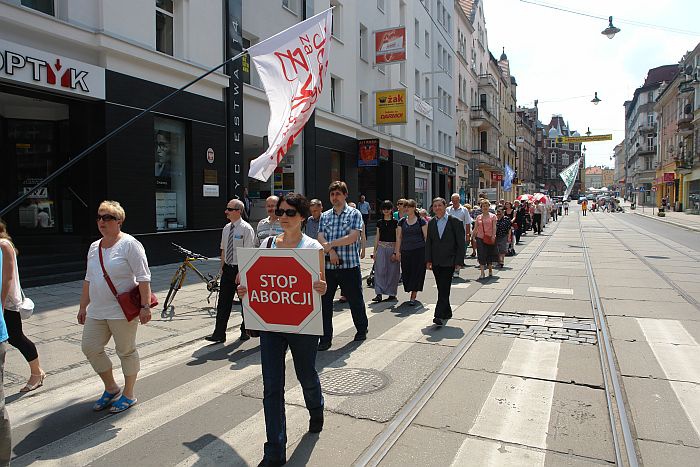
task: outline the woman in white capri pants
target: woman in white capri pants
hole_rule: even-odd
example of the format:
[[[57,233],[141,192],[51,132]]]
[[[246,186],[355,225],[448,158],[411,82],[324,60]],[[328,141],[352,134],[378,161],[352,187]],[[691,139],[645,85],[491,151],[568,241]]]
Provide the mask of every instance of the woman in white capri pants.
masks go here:
[[[125,211],[117,201],[103,201],[98,208],[97,223],[102,238],[91,245],[88,253],[87,268],[77,319],[83,325],[82,348],[83,352],[104,383],[104,394],[94,403],[93,410],[99,411],[109,407],[112,413],[122,412],[136,403],[134,388],[140,365],[139,357],[136,348],[136,335],[139,322],[144,325],[152,319],[149,304],[151,276],[144,248],[134,237],[121,231],[121,226],[125,219]],[[142,301],[142,305],[139,317],[129,322],[105,280],[99,258],[100,247],[102,251],[104,267],[119,294],[127,292],[138,285]],[[121,389],[113,377],[112,364],[104,349],[110,338],[114,339],[117,354],[120,360],[125,381]]]

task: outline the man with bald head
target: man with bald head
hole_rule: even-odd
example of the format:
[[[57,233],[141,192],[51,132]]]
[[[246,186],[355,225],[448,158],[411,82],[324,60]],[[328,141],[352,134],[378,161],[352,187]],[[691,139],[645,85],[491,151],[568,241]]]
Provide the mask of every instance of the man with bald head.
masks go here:
[[[257,227],[257,245],[261,245],[263,240],[270,236],[275,236],[281,234],[283,230],[282,229],[279,218],[275,215],[275,211],[279,198],[275,195],[267,197],[265,207],[269,217],[260,220]]]
[[[241,218],[245,207],[243,202],[237,199],[232,199],[227,204],[225,211],[226,218],[230,221],[223,228],[220,247],[221,256],[220,287],[215,329],[211,336],[204,337],[208,342],[223,343],[226,339],[226,332],[232,308],[237,286],[236,279],[239,271],[237,253],[237,248],[255,248],[255,233],[251,225]],[[240,340],[246,340],[250,338],[245,331],[245,322],[241,326]]]

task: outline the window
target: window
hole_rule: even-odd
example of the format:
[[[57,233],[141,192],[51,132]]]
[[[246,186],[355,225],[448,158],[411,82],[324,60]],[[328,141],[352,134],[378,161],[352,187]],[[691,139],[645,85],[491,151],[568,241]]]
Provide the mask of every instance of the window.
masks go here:
[[[385,10],[385,0],[377,0],[377,7],[380,11],[384,12]]]
[[[654,148],[655,142],[655,138],[652,136],[648,136],[647,139],[647,148],[648,150],[652,150]]]
[[[399,82],[404,85],[404,88],[406,85],[406,80],[407,82],[406,75],[406,62],[404,61],[405,62],[400,62],[400,67]]]
[[[557,175],[557,171],[555,167],[550,167],[550,178],[555,179],[556,179]]]
[[[647,121],[649,126],[653,126],[655,123],[655,118],[654,114],[651,113],[647,115]]]
[[[360,92],[359,103],[359,119],[361,124],[368,125],[368,94],[364,92]]]
[[[443,151],[443,133],[440,131],[438,131],[438,152],[442,153]]]
[[[647,99],[648,97],[648,102],[653,102],[654,100],[654,91],[649,91],[648,94]]]
[[[426,136],[425,140],[426,142],[425,147],[429,149],[431,149],[431,128],[429,124],[426,124],[425,126]]]
[[[155,192],[156,230],[162,230],[183,229],[187,227],[186,222],[186,207],[187,194],[185,158],[186,148],[186,127],[184,123],[177,120],[154,117],[154,148],[155,170],[154,176]]]
[[[425,86],[423,98],[426,99],[430,98],[430,79],[427,77],[425,77]]]
[[[345,180],[344,165],[344,155],[339,152],[331,150],[331,175],[330,180]]]
[[[562,165],[564,166],[568,166],[569,164],[569,155],[567,154],[562,154]]]
[[[440,68],[444,68],[443,61],[443,48],[441,44],[439,42],[437,48],[438,67]]]
[[[441,87],[439,85],[438,87],[437,96],[438,106],[438,110],[443,110],[443,91]]]
[[[452,155],[453,153],[453,147],[452,140],[452,136],[448,136],[448,152],[447,150],[448,155]]]
[[[21,0],[21,5],[34,10],[39,11],[48,15],[55,16],[54,4],[54,0]]]
[[[173,23],[174,19],[173,14],[173,0],[156,0],[156,50],[169,55],[173,55]]]
[[[449,75],[452,75],[452,58],[450,54],[448,54],[447,57],[447,70]]]
[[[359,40],[359,46],[360,48],[359,55],[362,60],[367,61],[368,37],[368,32],[367,27],[360,23]]]
[[[555,153],[551,153],[550,156],[550,161],[552,164],[556,164],[557,160],[557,154]]]
[[[420,120],[416,120],[415,123],[415,143],[416,145],[420,145],[420,135],[421,127]]]
[[[425,54],[426,56],[430,56],[430,50],[431,46],[430,39],[430,35],[428,31],[426,29],[424,36],[424,42]]]
[[[414,73],[414,92],[416,96],[420,96],[420,71],[416,69]]]
[[[331,113],[338,113],[340,110],[340,79],[331,75]]]
[[[283,7],[296,15],[298,15],[300,10],[299,1],[300,0],[282,0],[282,5]]]
[[[332,7],[332,27],[331,32],[333,37],[337,39],[341,39],[342,35],[342,6],[335,0],[331,0],[330,5]]]
[[[414,37],[415,45],[420,48],[420,42],[419,38],[420,32],[420,24],[418,20],[414,20]]]

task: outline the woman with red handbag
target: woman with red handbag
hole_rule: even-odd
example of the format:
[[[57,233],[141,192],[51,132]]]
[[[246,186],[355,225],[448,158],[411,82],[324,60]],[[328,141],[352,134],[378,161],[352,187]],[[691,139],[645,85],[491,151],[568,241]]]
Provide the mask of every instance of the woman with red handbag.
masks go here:
[[[100,411],[111,406],[110,413],[122,412],[138,402],[133,392],[140,365],[139,357],[136,347],[136,335],[139,322],[146,325],[151,319],[151,307],[155,300],[150,287],[151,276],[145,251],[141,243],[132,236],[120,231],[126,215],[121,205],[115,201],[103,201],[98,208],[97,225],[102,238],[92,243],[88,253],[86,274],[77,319],[79,324],[84,325],[81,349],[104,384],[104,392],[93,406],[93,410]],[[110,338],[114,339],[116,351],[121,363],[125,381],[121,389],[113,377],[112,362],[105,353],[105,346]],[[134,299],[141,303],[130,303]]]
[[[498,253],[496,245],[496,216],[490,213],[490,201],[484,198],[480,200],[481,214],[477,216],[475,229],[476,234],[477,257],[480,267],[480,280],[485,278],[485,267],[488,266],[490,278],[493,274],[493,262],[498,260]]]

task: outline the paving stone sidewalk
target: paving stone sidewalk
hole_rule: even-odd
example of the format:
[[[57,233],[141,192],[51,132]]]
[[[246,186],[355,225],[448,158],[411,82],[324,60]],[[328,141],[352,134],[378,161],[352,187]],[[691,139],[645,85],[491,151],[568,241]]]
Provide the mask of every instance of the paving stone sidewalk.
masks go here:
[[[82,326],[76,320],[83,280],[35,287],[25,289],[25,294],[34,301],[36,306],[34,314],[29,320],[23,321],[24,333],[36,344],[42,367],[48,375],[45,383],[46,387],[57,387],[92,375],[92,369],[81,351]],[[174,317],[165,319],[161,318],[162,306],[155,309],[150,323],[138,329],[138,351],[143,360],[201,339],[213,330],[216,312],[215,296],[207,303],[208,292],[204,283],[190,271],[183,287],[178,293],[174,302]],[[9,345],[5,365],[4,386],[8,395],[13,395],[25,384],[29,374],[29,368],[21,353]],[[180,263],[151,267],[152,279],[152,289],[162,303],[168,291],[171,278]],[[197,268],[206,275],[217,273],[220,262],[219,258],[212,258],[208,261],[196,262]],[[372,267],[371,255],[374,248],[367,248],[366,258],[361,261],[362,276],[366,278]],[[230,329],[240,326],[241,318],[235,307],[229,323]],[[119,364],[111,341],[107,350],[114,363]],[[239,333],[234,329],[229,335],[229,339],[236,339]]]

